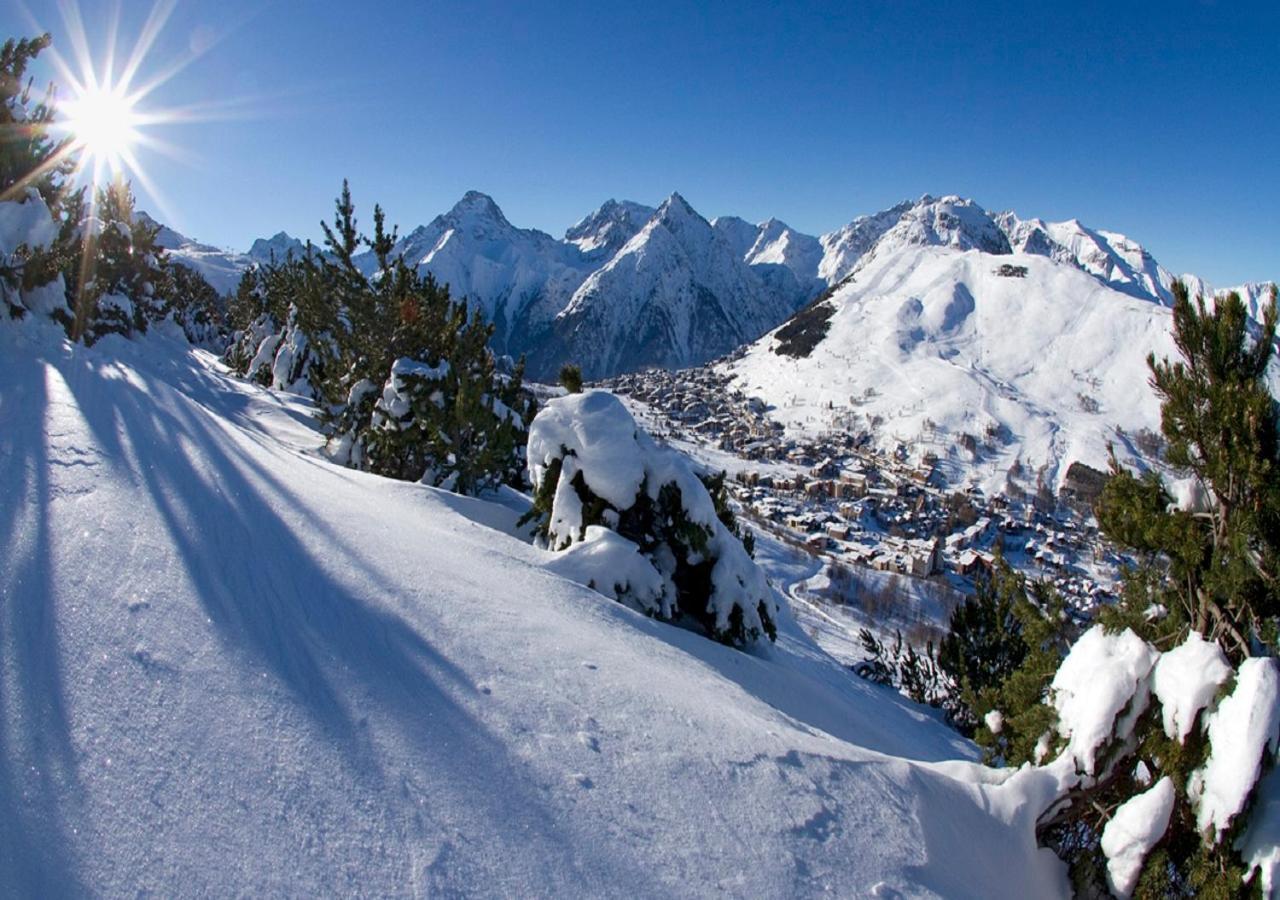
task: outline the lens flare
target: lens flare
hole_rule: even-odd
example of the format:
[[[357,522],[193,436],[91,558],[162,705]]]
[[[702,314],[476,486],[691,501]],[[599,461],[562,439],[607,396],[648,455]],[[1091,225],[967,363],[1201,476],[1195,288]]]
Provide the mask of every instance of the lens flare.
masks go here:
[[[139,138],[138,126],[141,120],[134,107],[136,98],[130,96],[118,87],[94,85],[86,89],[77,96],[59,105],[64,127],[71,136],[77,151],[82,155],[82,164],[93,169],[95,182],[99,181],[104,170],[118,175],[124,163],[132,157],[133,149]]]

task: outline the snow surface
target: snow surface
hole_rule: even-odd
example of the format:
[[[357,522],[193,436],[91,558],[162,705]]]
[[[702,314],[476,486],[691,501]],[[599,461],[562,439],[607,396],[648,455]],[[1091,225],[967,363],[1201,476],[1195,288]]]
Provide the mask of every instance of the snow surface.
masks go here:
[[[512,535],[518,513],[507,500],[491,504],[341,468],[322,458],[308,402],[229,378],[211,356],[153,334],[135,343],[109,336],[90,349],[67,346],[56,329],[0,324],[0,809],[0,893],[39,896],[74,894],[432,895],[837,896],[1066,896],[1062,865],[1033,841],[1040,781],[972,765],[973,747],[894,694],[859,681],[813,645],[783,611],[779,642],[762,655],[746,654],[640,615],[549,570],[553,556]]]
[[[21,201],[9,200],[0,202],[0,256],[11,256],[21,246],[25,245],[30,250],[46,250],[57,237],[58,227],[47,205],[36,189],[30,187]]]
[[[1123,900],[1128,900],[1136,886],[1146,856],[1163,835],[1168,825],[1176,797],[1174,784],[1170,776],[1164,776],[1150,789],[1132,797],[1119,806],[1104,828],[1101,838],[1101,848],[1107,859],[1107,881],[1112,891]]]
[[[1192,631],[1181,645],[1162,654],[1154,668],[1152,679],[1152,691],[1161,703],[1164,732],[1183,744],[1193,728],[1197,715],[1214,700],[1217,691],[1235,674],[1221,648],[1214,642],[1205,641],[1198,632]]]

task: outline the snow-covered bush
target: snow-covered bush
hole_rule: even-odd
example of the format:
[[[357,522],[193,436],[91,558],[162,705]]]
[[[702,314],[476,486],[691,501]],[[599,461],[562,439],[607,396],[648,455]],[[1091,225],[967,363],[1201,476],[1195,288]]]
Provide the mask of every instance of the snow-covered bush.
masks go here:
[[[672,621],[688,616],[719,641],[742,648],[764,636],[776,638],[777,605],[769,585],[739,539],[717,513],[716,504],[706,485],[677,451],[658,446],[637,424],[616,396],[601,390],[553,398],[534,420],[528,434],[529,473],[537,493],[531,514],[539,541],[547,548],[567,554],[559,564],[576,573],[574,577],[655,617]]]
[[[323,380],[338,354],[332,330],[339,325],[337,313],[329,304],[318,267],[311,258],[291,259],[266,267],[256,267],[246,272],[230,305],[229,317],[234,331],[224,356],[229,366],[238,374],[264,386],[317,400],[322,398]]]
[[[1068,653],[1053,680],[1049,698],[1057,714],[1055,726],[1041,739],[1045,770],[1056,776],[1057,792],[1039,827],[1057,847],[1068,846],[1078,890],[1104,882],[1115,895],[1127,898],[1137,891],[1155,896],[1215,894],[1225,896],[1246,895],[1256,869],[1270,885],[1280,865],[1280,831],[1249,828],[1250,811],[1262,776],[1275,766],[1280,737],[1280,671],[1272,657],[1249,658],[1233,671],[1221,649],[1194,631],[1180,644],[1163,652],[1128,629],[1112,633],[1100,624],[1087,631]],[[1250,854],[1243,867],[1236,856],[1248,843]]]

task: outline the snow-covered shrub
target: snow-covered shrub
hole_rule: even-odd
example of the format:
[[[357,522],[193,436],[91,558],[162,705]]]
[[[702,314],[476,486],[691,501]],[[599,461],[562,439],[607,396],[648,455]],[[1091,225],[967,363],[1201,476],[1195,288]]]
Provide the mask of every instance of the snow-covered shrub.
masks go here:
[[[230,367],[238,374],[264,386],[317,400],[322,399],[325,374],[335,365],[338,354],[333,330],[342,326],[338,316],[329,303],[318,266],[309,257],[247,270],[230,305],[229,318],[234,331],[224,357]]]
[[[166,267],[169,278],[166,300],[166,313],[181,330],[189,342],[195,345],[220,352],[225,349],[227,334],[224,302],[217,292],[201,274],[185,266],[167,262]]]
[[[1250,872],[1280,858],[1280,832],[1249,828],[1249,814],[1262,776],[1274,767],[1280,738],[1280,675],[1274,658],[1247,658],[1234,673],[1218,646],[1192,631],[1183,643],[1163,652],[1128,629],[1112,633],[1096,624],[1071,648],[1054,678],[1050,698],[1058,719],[1042,741],[1052,757],[1043,766],[1057,778],[1057,792],[1040,823],[1041,833],[1072,862],[1077,889],[1106,884],[1115,895],[1127,898],[1135,892],[1160,896],[1247,895]],[[1249,869],[1241,865],[1238,852],[1249,844]]]
[[[640,429],[618,398],[602,390],[553,398],[534,420],[529,432],[528,462],[536,494],[532,516],[540,543],[553,550],[570,553],[565,562],[583,580],[650,615],[670,621],[689,616],[716,640],[742,648],[764,636],[776,638],[777,605],[767,581],[731,528],[717,514],[716,505],[705,484],[677,451],[659,446]],[[603,567],[592,575],[587,568],[596,562]],[[639,565],[633,554],[638,552],[648,566]]]

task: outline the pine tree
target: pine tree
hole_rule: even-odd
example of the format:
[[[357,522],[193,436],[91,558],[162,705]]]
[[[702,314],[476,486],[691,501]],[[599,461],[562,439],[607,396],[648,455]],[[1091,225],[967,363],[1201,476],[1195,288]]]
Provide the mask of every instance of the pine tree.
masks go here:
[[[1095,509],[1105,535],[1138,554],[1141,562],[1127,575],[1122,601],[1099,617],[1111,634],[1137,634],[1155,656],[1206,639],[1231,675],[1183,734],[1171,734],[1156,701],[1101,748],[1096,777],[1082,779],[1040,822],[1039,837],[1070,863],[1078,892],[1106,890],[1109,868],[1100,840],[1115,811],[1158,779],[1170,778],[1175,797],[1169,825],[1144,861],[1136,885],[1136,897],[1249,896],[1257,885],[1247,883],[1237,841],[1248,827],[1251,811],[1249,800],[1225,829],[1221,823],[1202,832],[1204,798],[1195,786],[1215,752],[1239,754],[1240,747],[1215,748],[1204,724],[1246,672],[1274,671],[1280,606],[1280,479],[1277,472],[1277,403],[1266,388],[1265,373],[1275,351],[1276,315],[1275,292],[1261,322],[1252,324],[1237,294],[1219,298],[1211,310],[1201,297],[1193,304],[1184,285],[1174,284],[1173,333],[1180,361],[1148,359],[1152,385],[1162,402],[1162,432],[1168,444],[1167,462],[1189,474],[1193,489],[1178,503],[1156,473],[1135,476],[1112,461],[1112,475]],[[1274,764],[1272,748],[1263,747],[1254,762],[1264,773]],[[1275,710],[1254,708],[1249,714],[1264,719]],[[1048,726],[1055,721],[1044,706]]]
[[[567,363],[561,367],[559,374],[559,382],[564,389],[570,393],[581,393],[583,386],[583,378],[581,368],[575,364]]]
[[[1113,463],[1113,476],[1098,505],[1099,522],[1108,536],[1142,554],[1150,567],[1168,566],[1157,597],[1145,591],[1131,592],[1112,623],[1130,625],[1160,645],[1178,641],[1191,629],[1217,641],[1234,664],[1254,654],[1259,641],[1275,653],[1277,618],[1280,614],[1280,481],[1276,402],[1266,386],[1265,373],[1275,353],[1276,315],[1275,292],[1254,337],[1244,304],[1235,292],[1219,299],[1211,311],[1200,297],[1193,306],[1184,284],[1174,284],[1174,339],[1183,359],[1179,361],[1149,359],[1152,385],[1162,401],[1162,432],[1167,442],[1166,461],[1187,472],[1207,495],[1200,508],[1178,509],[1156,474],[1136,477]],[[1162,602],[1169,614],[1155,619],[1146,614],[1152,602]]]
[[[24,243],[0,261],[0,312],[19,318],[32,309],[54,316],[68,326],[70,319],[61,274],[78,254],[77,231],[81,217],[83,190],[72,190],[71,177],[75,160],[70,156],[71,138],[56,142],[48,134],[54,119],[52,87],[41,102],[31,105],[31,81],[26,74],[28,66],[51,42],[47,34],[35,38],[9,39],[0,48],[0,166],[0,201],[42,205],[47,213],[48,234],[32,244]]]
[[[161,262],[162,252],[155,242],[159,227],[135,217],[133,194],[128,184],[119,178],[99,190],[90,218],[83,225],[83,246],[79,262],[66,271],[71,292],[75,298],[74,317],[70,331],[71,339],[91,343],[108,333],[129,334],[146,331],[149,323],[163,317],[166,305],[164,296],[168,291],[168,276]]]
[[[499,485],[523,483],[525,434],[535,408],[522,387],[523,362],[501,373],[488,343],[494,330],[478,311],[451,297],[447,288],[393,254],[398,232],[387,229],[382,208],[375,205],[373,236],[360,233],[349,187],[345,180],[330,222],[324,222],[325,250],[261,267],[244,276],[229,311],[236,334],[226,358],[238,372],[265,385],[306,394],[316,399],[331,455],[340,462],[394,478],[418,481],[466,493],[479,493]],[[368,276],[356,260],[363,247],[372,251],[375,272]]]

